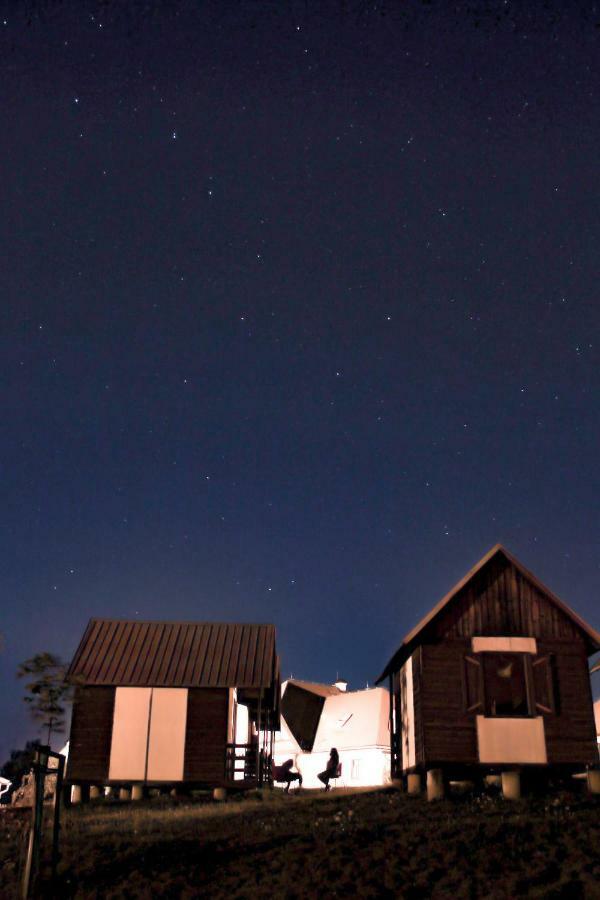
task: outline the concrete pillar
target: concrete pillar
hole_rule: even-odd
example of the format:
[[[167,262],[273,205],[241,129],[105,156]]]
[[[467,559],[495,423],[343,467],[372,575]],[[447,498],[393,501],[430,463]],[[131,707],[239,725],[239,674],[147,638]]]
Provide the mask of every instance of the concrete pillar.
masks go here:
[[[593,794],[600,794],[600,770],[596,769],[592,769],[587,771],[587,783],[589,792]]]
[[[407,792],[410,794],[419,794],[421,791],[421,777],[420,773],[410,773],[407,777]]]
[[[521,796],[521,792],[520,773],[515,771],[507,771],[501,773],[502,794],[505,799],[519,799]]]
[[[82,790],[81,785],[73,784],[71,787],[71,796],[70,798],[71,804],[78,804],[82,802]]]
[[[131,792],[129,788],[125,787],[120,787],[119,792],[119,799],[122,800],[127,800],[131,799]]]
[[[213,790],[213,800],[220,802],[226,801],[227,797],[227,789],[220,787],[218,787]]]
[[[95,785],[91,785],[89,789],[89,796],[90,800],[96,799],[100,797],[101,793],[100,789],[99,787]]]
[[[496,774],[487,774],[484,780],[487,786],[501,788],[501,776]]]
[[[428,770],[426,779],[427,789],[427,797],[428,801],[443,799],[445,794],[445,789],[442,769],[437,768]]]
[[[135,801],[143,799],[143,785],[137,784],[132,786],[131,795],[131,799]]]

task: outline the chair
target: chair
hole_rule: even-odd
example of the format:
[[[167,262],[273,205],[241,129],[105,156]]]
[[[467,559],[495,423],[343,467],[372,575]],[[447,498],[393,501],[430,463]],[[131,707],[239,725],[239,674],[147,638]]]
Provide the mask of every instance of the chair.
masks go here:
[[[277,766],[273,759],[271,762],[271,779],[272,785],[276,783],[284,784],[286,785],[285,792],[289,793],[290,784],[298,780],[300,788],[302,782],[300,773],[290,773],[289,770],[285,770],[282,766]],[[290,779],[289,774],[295,776]]]
[[[342,774],[342,764],[343,763],[339,762],[336,771],[335,775],[331,777],[330,781],[335,781],[336,783],[336,787],[338,786],[337,781],[341,778]],[[345,782],[342,782],[342,786],[345,787]]]

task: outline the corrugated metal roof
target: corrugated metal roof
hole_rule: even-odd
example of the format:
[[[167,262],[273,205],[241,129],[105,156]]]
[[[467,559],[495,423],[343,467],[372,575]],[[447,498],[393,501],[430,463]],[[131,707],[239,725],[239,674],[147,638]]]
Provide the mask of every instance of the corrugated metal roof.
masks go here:
[[[91,619],[69,669],[68,678],[82,684],[109,685],[199,687],[225,687],[266,688],[271,686],[276,675],[275,626],[270,624],[155,622]]]

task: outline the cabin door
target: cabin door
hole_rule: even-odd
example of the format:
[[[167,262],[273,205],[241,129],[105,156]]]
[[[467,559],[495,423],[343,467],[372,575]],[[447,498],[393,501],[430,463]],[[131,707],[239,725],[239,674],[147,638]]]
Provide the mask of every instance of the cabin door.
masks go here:
[[[173,688],[116,688],[109,770],[109,781],[183,781],[185,740],[187,711],[187,689]]]

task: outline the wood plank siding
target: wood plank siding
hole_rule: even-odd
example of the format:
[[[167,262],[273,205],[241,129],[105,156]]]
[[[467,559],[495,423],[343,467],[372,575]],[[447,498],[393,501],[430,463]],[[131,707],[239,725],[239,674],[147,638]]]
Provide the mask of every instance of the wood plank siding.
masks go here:
[[[188,690],[188,699],[186,737],[184,763],[184,781],[206,784],[221,784],[224,780],[229,698],[229,689],[200,688]]]
[[[463,680],[464,657],[470,651],[470,640],[461,639],[423,645],[420,649],[422,661],[420,719],[415,731],[423,733],[421,753],[416,755],[419,763],[427,765],[451,762],[469,764],[478,763],[477,738],[475,715],[467,713],[464,699]]]
[[[434,636],[438,638],[462,638],[475,636],[498,635],[530,636],[538,638],[565,639],[583,643],[583,635],[574,622],[520,572],[501,554],[497,554],[473,579],[460,590],[448,605],[430,625]]]
[[[590,680],[586,655],[580,643],[573,642],[544,640],[538,642],[538,655],[550,654],[553,662],[556,709],[555,713],[543,713],[547,746],[548,762],[556,764],[597,764],[599,760]]]
[[[111,687],[95,687],[79,686],[75,689],[72,712],[69,753],[66,776],[69,781],[104,783],[108,777],[112,731],[115,689]]]

